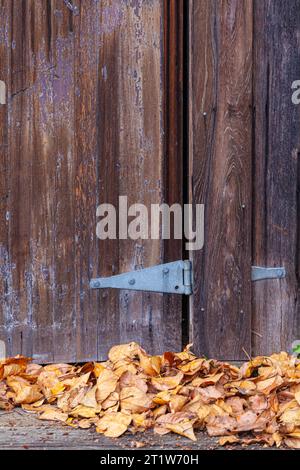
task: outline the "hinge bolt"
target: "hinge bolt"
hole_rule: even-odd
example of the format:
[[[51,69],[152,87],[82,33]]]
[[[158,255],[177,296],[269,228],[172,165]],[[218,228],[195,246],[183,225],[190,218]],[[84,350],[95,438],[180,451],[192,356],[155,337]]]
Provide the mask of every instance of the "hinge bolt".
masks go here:
[[[134,285],[136,281],[134,280],[136,279],[131,279],[130,281],[129,279],[129,284],[132,285]]]
[[[169,269],[167,268],[166,267],[163,271],[163,275],[164,273],[165,275],[169,273]]]

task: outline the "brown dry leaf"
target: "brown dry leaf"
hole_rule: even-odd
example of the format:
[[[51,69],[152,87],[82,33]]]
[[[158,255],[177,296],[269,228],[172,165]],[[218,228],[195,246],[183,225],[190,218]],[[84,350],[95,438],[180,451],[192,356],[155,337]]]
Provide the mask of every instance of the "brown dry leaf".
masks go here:
[[[154,421],[152,417],[149,417],[149,413],[147,411],[146,413],[138,414],[133,414],[132,417],[132,423],[134,427],[139,428],[147,429],[153,426]]]
[[[95,408],[95,409],[99,407],[98,402],[97,404],[96,395],[97,387],[96,385],[89,390],[87,392],[84,396],[80,402],[80,404],[88,407]]]
[[[106,399],[107,399],[110,394],[115,391],[119,378],[114,372],[108,369],[104,369],[100,374],[97,380],[97,385],[96,398],[99,403],[100,403]]]
[[[296,449],[300,449],[300,438],[295,438],[291,436],[286,436],[288,437],[284,438],[284,443],[287,447]]]
[[[5,361],[0,361],[0,380],[6,379],[9,376],[15,376],[21,373],[27,372],[26,371],[27,365],[31,360],[32,359],[21,356],[17,356],[14,358],[10,358],[3,360]]]
[[[295,399],[300,407],[300,390],[296,392],[295,395]]]
[[[96,431],[103,434],[108,437],[118,437],[125,433],[129,426],[131,422],[132,418],[130,415],[125,414],[121,412],[112,412],[107,414],[100,418],[97,424]]]
[[[46,409],[45,409],[39,417],[40,420],[48,420],[66,422],[68,419],[68,414],[61,411],[54,407],[50,407],[50,406]]]
[[[153,411],[153,415],[154,419],[156,419],[161,416],[165,414],[166,414],[167,410],[167,405],[162,405],[160,406],[154,410]]]
[[[116,362],[121,360],[122,361],[127,358],[131,360],[141,352],[141,348],[140,347],[137,343],[133,342],[132,342],[128,344],[118,345],[111,348],[108,355],[109,359],[112,363],[116,363]]]
[[[79,405],[90,387],[87,384],[90,376],[90,372],[89,372],[81,376],[72,378],[69,382],[68,390],[63,393],[58,397],[57,402],[57,407],[61,409],[62,411],[67,412]]]
[[[195,387],[205,387],[207,386],[216,384],[224,375],[224,373],[222,372],[217,374],[202,378],[203,377],[199,377],[195,378],[192,382],[192,385]]]
[[[173,432],[188,438],[194,441],[196,441],[197,440],[194,433],[193,426],[195,421],[191,421],[187,420],[177,424],[172,424],[166,423],[165,428]]]
[[[158,390],[168,390],[176,388],[180,383],[185,375],[181,372],[180,371],[177,375],[173,376],[168,376],[153,378],[151,380],[152,385]]]
[[[193,375],[197,372],[201,370],[203,363],[207,361],[203,358],[198,358],[184,364],[181,364],[177,367],[186,375]]]
[[[220,438],[218,442],[220,444],[218,445],[224,446],[228,444],[240,443],[240,439],[233,435],[229,436],[224,436]]]
[[[246,411],[242,414],[236,417],[236,420],[237,424],[235,429],[239,432],[242,432],[249,431],[257,428],[257,414],[250,410],[247,411]]]
[[[276,376],[263,380],[257,382],[257,391],[266,394],[264,395],[268,395],[272,392],[271,391],[283,384],[283,380],[280,376],[276,375]]]
[[[146,379],[142,378],[135,374],[129,371],[126,371],[121,375],[119,383],[121,389],[125,387],[134,387],[138,388],[145,393],[148,391],[148,387],[146,381]]]
[[[218,415],[220,416],[210,416],[207,418],[206,425],[206,429],[210,437],[211,436],[221,436],[230,435],[236,427],[236,419],[232,417],[228,416],[222,416]]]
[[[256,385],[253,381],[247,380],[239,380],[241,381],[236,381],[230,382],[224,385],[225,390],[232,390],[236,389],[240,394],[245,395],[251,395],[255,393],[256,393]]]
[[[169,407],[171,412],[174,413],[182,410],[183,406],[185,405],[188,400],[188,398],[182,395],[172,395],[169,402]]]
[[[225,393],[219,389],[215,386],[206,386],[208,387],[198,389],[198,392],[203,402],[208,404],[213,402],[219,399],[224,397]]]
[[[156,426],[155,431],[160,433],[159,428],[160,426],[162,432],[165,433],[165,431],[171,431],[178,434],[188,438],[194,441],[196,440],[193,429],[193,425],[196,423],[197,417],[194,413],[182,412],[175,413],[169,413],[165,415],[159,417],[156,421]]]
[[[32,385],[27,381],[21,377],[15,376],[9,376],[6,381],[8,386],[14,391],[14,397],[13,399],[16,404],[30,404],[40,400],[43,396],[38,385]]]
[[[287,424],[292,424],[295,426],[300,426],[300,408],[296,408],[296,409],[287,410],[281,415],[280,420],[282,423]]]
[[[149,410],[153,405],[152,398],[145,393],[141,390],[136,387],[124,387],[120,393],[120,403],[122,411],[127,411],[131,413],[142,413]]]
[[[141,350],[138,354],[140,362],[140,366],[147,375],[152,376],[156,376],[160,374],[160,371],[162,362],[161,357],[157,356],[148,356]]]
[[[116,392],[112,392],[106,400],[105,400],[101,403],[101,407],[103,410],[118,411],[119,407],[119,394]]]

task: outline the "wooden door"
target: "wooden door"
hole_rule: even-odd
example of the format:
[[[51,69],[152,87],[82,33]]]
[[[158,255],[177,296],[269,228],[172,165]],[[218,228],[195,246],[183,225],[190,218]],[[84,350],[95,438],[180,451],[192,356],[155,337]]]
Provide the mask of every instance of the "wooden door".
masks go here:
[[[96,208],[101,203],[118,204],[118,195],[128,195],[128,204],[139,203],[181,202],[182,165],[181,160],[181,59],[181,2],[157,0],[135,2],[114,0],[95,1],[91,0],[0,0],[0,80],[5,82],[7,90],[7,105],[0,105],[0,166],[0,244],[1,266],[0,295],[0,338],[6,342],[8,354],[26,354],[41,362],[103,359],[113,344],[135,340],[153,352],[181,348],[181,297],[122,291],[90,291],[89,279],[100,275],[106,276],[181,258],[181,245],[176,241],[166,244],[159,240],[112,240],[99,241],[96,236]]]
[[[190,304],[191,318],[191,338],[198,353],[220,358],[242,360],[253,354],[265,354],[289,348],[293,339],[300,339],[299,234],[300,212],[299,198],[300,178],[299,143],[300,106],[292,104],[292,83],[300,78],[300,4],[299,0],[284,2],[277,0],[194,0],[189,3],[189,136],[189,150],[190,154],[189,175],[190,202],[205,204],[205,245],[202,251],[190,253],[194,266],[195,292]],[[285,266],[287,274],[284,279],[251,282],[251,265],[270,267]]]

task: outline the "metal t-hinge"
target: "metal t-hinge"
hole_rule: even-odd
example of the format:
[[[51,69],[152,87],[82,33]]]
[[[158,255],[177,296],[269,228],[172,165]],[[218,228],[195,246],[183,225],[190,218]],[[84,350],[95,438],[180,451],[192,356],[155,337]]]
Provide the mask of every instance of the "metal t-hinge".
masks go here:
[[[90,287],[93,289],[110,288],[165,293],[171,293],[188,295],[192,294],[192,263],[187,260],[184,261],[181,260],[173,262],[154,266],[138,270],[109,277],[98,278],[90,280]]]
[[[255,281],[267,279],[280,279],[285,277],[286,273],[285,268],[283,267],[264,267],[252,266],[252,281]]]

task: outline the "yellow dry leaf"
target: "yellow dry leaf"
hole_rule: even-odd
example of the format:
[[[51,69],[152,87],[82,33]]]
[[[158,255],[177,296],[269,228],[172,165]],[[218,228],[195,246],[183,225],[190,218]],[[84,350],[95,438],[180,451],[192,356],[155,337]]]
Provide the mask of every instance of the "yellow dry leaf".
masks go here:
[[[121,390],[120,395],[120,402],[122,411],[128,411],[132,413],[142,413],[149,410],[153,406],[152,398],[145,393],[141,390],[136,387],[126,387]]]
[[[160,392],[153,397],[153,402],[159,405],[161,405],[168,404],[171,399],[172,394],[171,393],[169,390],[165,390]]]
[[[101,363],[94,363],[94,365],[93,372],[96,378],[98,378],[100,374],[105,368]]]
[[[71,416],[85,418],[93,418],[97,416],[97,410],[94,408],[89,407],[82,405],[78,405],[77,407],[73,409],[70,413]]]
[[[295,393],[295,399],[300,407],[300,389],[299,391]]]
[[[96,397],[97,401],[101,403],[103,401],[113,392],[115,391],[119,378],[113,371],[106,369],[104,369],[100,374],[97,380],[97,384]]]
[[[154,421],[153,418],[149,417],[149,413],[143,413],[141,414],[132,414],[132,423],[134,427],[140,428],[147,429],[153,426]]]
[[[49,398],[52,396],[52,397],[56,397],[56,396],[61,394],[65,389],[66,388],[65,384],[59,381],[50,389],[51,396]]]
[[[187,364],[181,364],[177,367],[186,375],[192,375],[199,371],[202,367],[203,364],[206,360],[203,358],[198,358],[186,363]]]
[[[132,418],[130,415],[125,414],[121,412],[112,412],[106,414],[101,418],[99,420],[96,429],[97,433],[102,433],[108,437],[118,437],[125,433],[129,426],[131,422]]]

